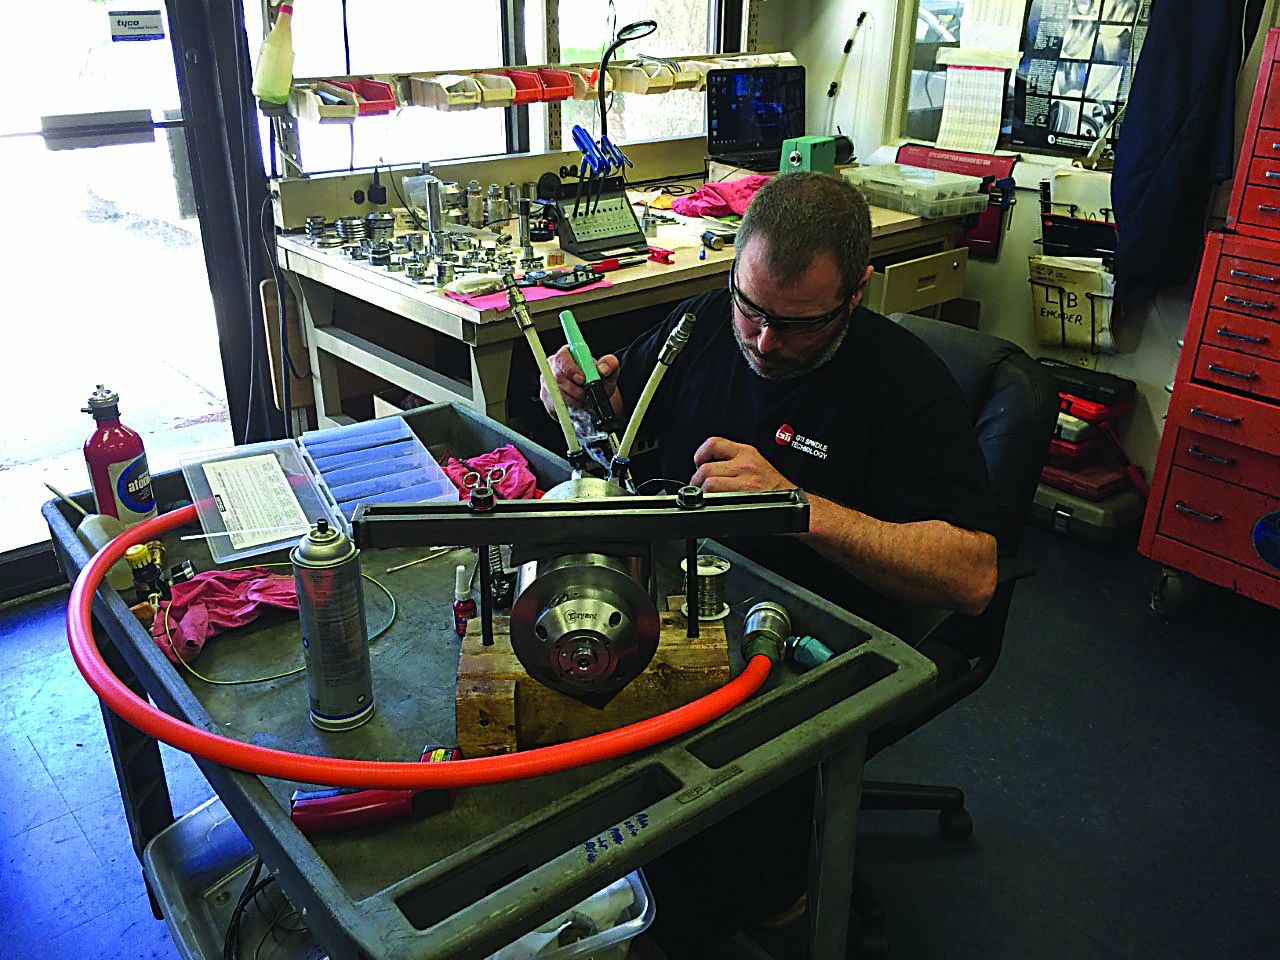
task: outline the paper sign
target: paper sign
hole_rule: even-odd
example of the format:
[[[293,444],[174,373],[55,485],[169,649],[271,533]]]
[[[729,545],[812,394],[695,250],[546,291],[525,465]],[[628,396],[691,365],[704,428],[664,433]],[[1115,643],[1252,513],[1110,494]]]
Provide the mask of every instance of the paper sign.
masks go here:
[[[1004,69],[987,67],[949,66],[940,129],[936,144],[939,148],[989,154],[994,152],[999,137],[1005,84]]]
[[[157,40],[165,38],[161,10],[148,10],[146,11],[109,11],[112,42],[123,41]]]
[[[1116,353],[1116,348],[1111,326],[1112,298],[1114,287],[1114,276],[1104,270],[1100,258],[1031,256],[1029,262],[1035,330],[1039,342],[1046,345],[1087,349],[1094,353]]]
[[[215,505],[231,543],[237,549],[275,542],[302,535],[310,529],[310,524],[291,489],[278,460],[271,453],[203,464],[203,469]]]

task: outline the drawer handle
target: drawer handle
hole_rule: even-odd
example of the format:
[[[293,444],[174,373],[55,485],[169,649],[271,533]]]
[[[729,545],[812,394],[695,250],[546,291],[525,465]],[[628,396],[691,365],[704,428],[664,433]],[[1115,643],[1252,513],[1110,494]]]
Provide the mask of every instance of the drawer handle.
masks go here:
[[[1216,464],[1226,466],[1232,465],[1236,462],[1236,458],[1218,456],[1205,451],[1196,444],[1192,444],[1186,452],[1191,456]]]
[[[1273,283],[1280,282],[1280,279],[1252,273],[1233,268],[1229,271],[1229,276],[1233,278],[1242,279],[1258,282]]]
[[[1217,522],[1222,520],[1223,516],[1217,513],[1209,514],[1198,511],[1190,507],[1183,500],[1177,500],[1174,505],[1176,511],[1190,517],[1208,522]]]
[[[1280,213],[1280,207],[1274,205],[1264,204],[1258,204],[1257,208],[1259,212],[1268,213]]]
[[[1270,311],[1276,307],[1273,302],[1265,302],[1253,301],[1230,295],[1224,295],[1224,302],[1231,305],[1235,305],[1257,310]]]
[[[1264,177],[1270,179],[1280,179],[1280,172],[1269,170],[1264,172]]]
[[[1269,339],[1267,336],[1254,336],[1237,333],[1224,326],[1220,326],[1216,331],[1217,335],[1224,338],[1241,342],[1258,345],[1267,343]]]
[[[1239,425],[1242,419],[1238,417],[1229,417],[1215,414],[1198,407],[1192,407],[1189,411],[1191,415],[1205,419],[1228,425]]]
[[[1209,372],[1247,381],[1252,381],[1258,379],[1259,375],[1256,371],[1239,371],[1224,367],[1216,363],[1211,362],[1208,366]]]

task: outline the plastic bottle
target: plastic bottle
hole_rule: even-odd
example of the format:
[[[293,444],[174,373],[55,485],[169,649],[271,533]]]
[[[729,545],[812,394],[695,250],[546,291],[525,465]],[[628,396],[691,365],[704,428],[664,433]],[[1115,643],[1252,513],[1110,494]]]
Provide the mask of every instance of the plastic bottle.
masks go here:
[[[455,598],[452,605],[455,632],[460,637],[465,637],[468,621],[477,615],[477,604],[471,593],[467,569],[465,564],[460,564],[456,566],[455,577]]]
[[[139,434],[121,423],[118,409],[119,395],[99,384],[82,411],[92,414],[98,427],[86,441],[83,449],[97,506],[98,513],[117,518],[127,526],[154,517],[157,513],[144,446]]]
[[[278,6],[275,23],[260,47],[253,74],[252,93],[259,99],[275,103],[287,102],[292,81],[294,56],[291,33],[292,4],[283,3]]]

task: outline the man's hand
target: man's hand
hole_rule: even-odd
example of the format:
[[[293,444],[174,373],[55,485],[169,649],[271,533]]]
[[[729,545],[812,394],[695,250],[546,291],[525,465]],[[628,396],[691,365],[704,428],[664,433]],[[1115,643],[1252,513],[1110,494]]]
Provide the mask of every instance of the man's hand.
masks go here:
[[[567,405],[571,408],[587,408],[587,403],[584,386],[585,380],[580,369],[570,353],[568,346],[563,346],[549,360],[551,370]],[[617,413],[620,409],[620,399],[617,393],[617,378],[620,367],[617,357],[611,354],[596,359],[596,366],[604,385],[605,390]],[[549,390],[544,380],[540,377],[540,398],[549,415],[555,416],[554,408]]]
[[[706,492],[748,492],[790,489],[795,486],[784,477],[752,446],[735,442],[719,437],[712,437],[705,441],[694,454],[696,470],[690,481],[691,485],[699,486]]]

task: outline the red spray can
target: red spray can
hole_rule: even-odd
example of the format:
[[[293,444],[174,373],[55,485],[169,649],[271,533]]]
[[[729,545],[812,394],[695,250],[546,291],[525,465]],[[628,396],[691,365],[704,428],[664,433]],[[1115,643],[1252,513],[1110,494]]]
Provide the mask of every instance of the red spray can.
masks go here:
[[[121,423],[118,411],[119,394],[99,384],[82,410],[95,418],[96,430],[86,441],[83,448],[99,513],[115,517],[128,526],[157,515],[145,450],[140,434]]]

